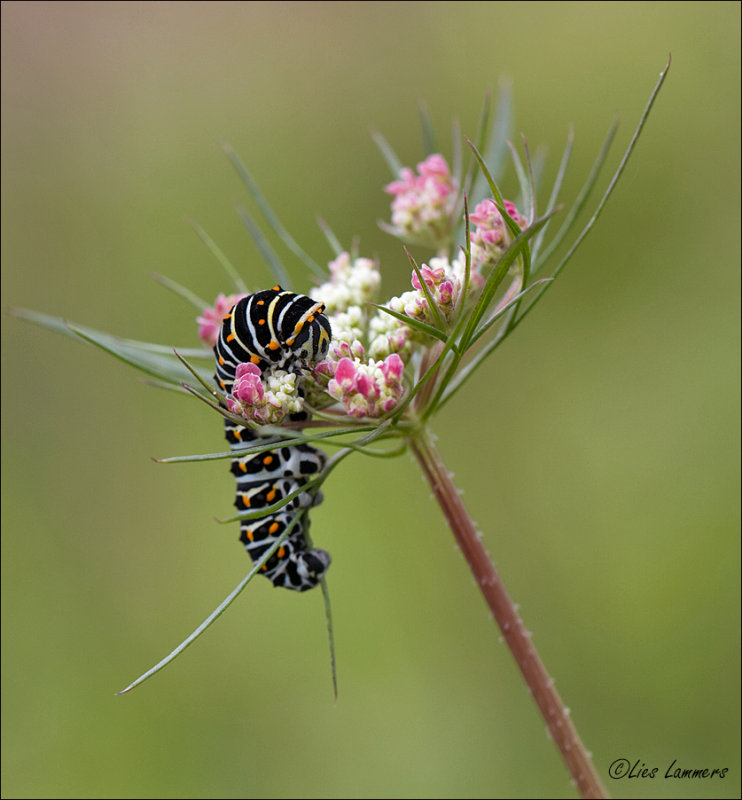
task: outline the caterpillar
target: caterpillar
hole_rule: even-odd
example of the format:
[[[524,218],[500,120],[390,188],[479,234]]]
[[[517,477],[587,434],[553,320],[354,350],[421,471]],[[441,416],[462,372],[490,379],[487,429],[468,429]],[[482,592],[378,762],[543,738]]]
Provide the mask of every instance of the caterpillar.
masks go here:
[[[324,305],[306,296],[293,293],[274,285],[272,289],[257,292],[240,299],[224,318],[215,348],[217,385],[225,395],[231,393],[238,364],[247,362],[255,364],[262,372],[279,369],[299,374],[327,355],[331,337],[330,322],[323,313]],[[307,509],[321,502],[321,493],[302,492],[278,511],[261,517],[241,521],[239,538],[255,563],[274,545],[298,514],[290,534],[262,567],[262,572],[273,584],[298,591],[305,591],[316,586],[330,565],[330,555],[323,549],[307,547],[305,535],[309,527]],[[237,489],[234,505],[239,510],[258,510],[274,504],[300,488],[324,468],[326,457],[321,451],[307,444],[288,446],[232,459],[231,470],[236,479]],[[240,445],[261,439],[253,430],[225,419],[225,434],[232,450],[240,450]],[[292,422],[309,419],[305,411],[290,415]]]

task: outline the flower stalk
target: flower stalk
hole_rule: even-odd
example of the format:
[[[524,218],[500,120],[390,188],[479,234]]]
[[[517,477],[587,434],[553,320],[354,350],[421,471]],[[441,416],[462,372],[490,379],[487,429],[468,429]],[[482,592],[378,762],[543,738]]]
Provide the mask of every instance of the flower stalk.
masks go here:
[[[426,477],[483,596],[489,607],[539,709],[582,798],[604,798],[608,796],[591,759],[554,685],[513,602],[507,592],[489,556],[433,441],[430,431],[423,427],[409,444]]]

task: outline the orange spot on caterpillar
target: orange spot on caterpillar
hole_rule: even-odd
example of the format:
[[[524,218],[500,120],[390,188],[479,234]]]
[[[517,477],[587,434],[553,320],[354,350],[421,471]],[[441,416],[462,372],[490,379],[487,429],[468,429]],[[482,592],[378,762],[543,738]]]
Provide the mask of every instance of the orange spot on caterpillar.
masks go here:
[[[234,334],[232,334],[230,333],[227,337],[226,341],[229,342],[233,341],[235,338]]]
[[[260,363],[260,357],[254,354],[252,354],[250,359],[251,363],[256,364]]]
[[[279,526],[278,522],[274,522],[270,525],[269,530],[270,535],[277,533],[279,529],[280,526]]]
[[[279,343],[274,340],[268,344],[268,349],[273,351],[274,350],[278,349],[280,347]]]

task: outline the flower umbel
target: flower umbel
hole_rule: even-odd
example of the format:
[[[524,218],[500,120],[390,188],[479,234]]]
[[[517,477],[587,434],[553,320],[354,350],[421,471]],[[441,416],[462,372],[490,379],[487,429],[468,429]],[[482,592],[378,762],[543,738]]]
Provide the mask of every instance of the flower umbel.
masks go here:
[[[433,154],[417,165],[417,175],[411,168],[403,167],[400,172],[400,179],[389,183],[385,188],[386,192],[394,196],[391,206],[392,214],[392,227],[386,229],[403,239],[438,247],[449,240],[458,194],[458,190],[445,158],[439,154]]]

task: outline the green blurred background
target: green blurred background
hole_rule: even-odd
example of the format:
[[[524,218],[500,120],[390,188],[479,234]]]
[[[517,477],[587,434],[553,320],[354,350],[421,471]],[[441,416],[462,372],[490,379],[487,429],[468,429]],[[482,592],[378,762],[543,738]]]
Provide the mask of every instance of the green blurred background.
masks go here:
[[[227,286],[219,267],[184,221],[193,217],[213,236],[254,288],[272,281],[234,209],[247,199],[219,144],[226,139],[238,150],[292,234],[320,261],[331,256],[314,220],[320,214],[346,244],[359,234],[362,253],[380,256],[388,295],[404,290],[410,270],[398,244],[375,225],[388,214],[388,172],[369,135],[381,129],[407,164],[421,159],[417,101],[426,100],[448,155],[453,116],[472,137],[483,95],[507,74],[515,84],[516,130],[549,147],[552,176],[571,122],[577,134],[567,193],[575,194],[616,111],[623,120],[610,166],[615,166],[670,51],[674,64],[638,149],[600,223],[540,308],[435,423],[442,452],[609,789],[617,797],[739,797],[739,3],[684,3],[63,3],[2,3],[3,307],[26,306],[130,337],[183,346],[196,344],[192,309],[148,277],[161,271],[210,299]],[[230,529],[212,521],[231,512],[233,485],[226,464],[158,466],[149,457],[213,451],[223,447],[219,422],[198,403],[142,385],[135,371],[83,345],[3,315],[3,797],[573,797],[566,771],[412,459],[350,460],[327,482],[325,503],[312,514],[314,539],[334,555],[329,579],[334,607],[340,698],[333,706],[321,594],[296,595],[257,581],[189,653],[128,697],[113,695],[187,636],[251,566]],[[687,767],[729,767],[726,779],[681,783],[661,778],[672,759]],[[607,766],[619,757],[660,767],[657,779],[610,781]],[[502,177],[508,194],[516,193],[512,170]],[[301,267],[289,257],[286,262],[302,287]]]

